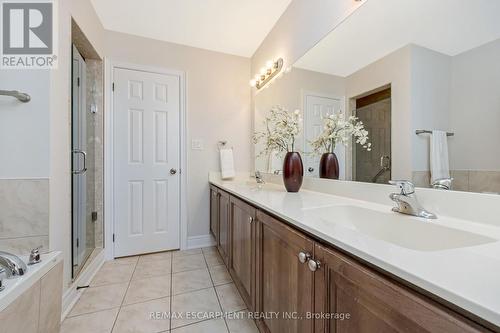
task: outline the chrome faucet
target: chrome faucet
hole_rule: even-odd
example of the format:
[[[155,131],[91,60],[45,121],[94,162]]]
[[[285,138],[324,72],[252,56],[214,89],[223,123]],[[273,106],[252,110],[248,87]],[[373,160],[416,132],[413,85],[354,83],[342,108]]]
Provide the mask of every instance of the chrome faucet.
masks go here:
[[[416,196],[414,184],[409,181],[403,180],[392,180],[388,183],[398,186],[400,190],[400,193],[392,193],[389,195],[390,199],[394,201],[397,205],[397,207],[393,207],[392,211],[404,214],[411,215],[428,219],[435,219],[438,217],[436,215],[424,209],[419,202]]]
[[[449,190],[451,189],[453,178],[440,178],[435,180],[431,183],[431,187],[436,189]]]
[[[255,178],[257,183],[259,184],[263,184],[266,182],[263,179],[261,174],[260,171],[255,171]]]
[[[10,278],[14,276],[19,276],[24,275],[27,271],[27,265],[22,259],[15,255],[4,251],[0,251],[0,266],[3,266],[5,269],[7,278]]]

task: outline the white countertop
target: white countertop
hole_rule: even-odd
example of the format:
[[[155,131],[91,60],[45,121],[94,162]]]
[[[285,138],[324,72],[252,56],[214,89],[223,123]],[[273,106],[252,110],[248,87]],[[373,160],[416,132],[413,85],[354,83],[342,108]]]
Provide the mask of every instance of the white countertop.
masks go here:
[[[421,288],[446,300],[500,327],[500,241],[494,241],[483,245],[434,251],[420,251],[402,247],[380,239],[373,238],[349,228],[327,223],[314,218],[305,212],[309,209],[337,205],[347,205],[363,207],[383,212],[389,212],[393,206],[380,204],[306,190],[295,193],[287,193],[282,185],[266,184],[261,190],[246,180],[222,181],[216,177],[209,177],[211,183],[242,199],[275,215],[305,231]],[[500,227],[446,217],[440,215],[438,219],[430,222],[422,219],[421,223],[434,223],[451,228],[462,230],[500,240]],[[393,212],[403,219],[418,219]]]

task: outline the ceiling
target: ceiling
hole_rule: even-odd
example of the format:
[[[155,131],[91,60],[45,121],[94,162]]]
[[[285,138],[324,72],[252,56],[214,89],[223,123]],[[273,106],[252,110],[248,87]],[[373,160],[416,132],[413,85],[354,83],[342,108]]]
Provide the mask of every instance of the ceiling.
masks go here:
[[[141,1],[133,0],[91,0],[94,7],[105,29],[206,49],[240,56],[251,57],[292,0],[145,0]]]
[[[500,38],[500,0],[368,0],[345,21],[303,56],[294,66],[301,68],[345,77],[398,49],[412,43],[452,56],[456,55],[496,39]]]

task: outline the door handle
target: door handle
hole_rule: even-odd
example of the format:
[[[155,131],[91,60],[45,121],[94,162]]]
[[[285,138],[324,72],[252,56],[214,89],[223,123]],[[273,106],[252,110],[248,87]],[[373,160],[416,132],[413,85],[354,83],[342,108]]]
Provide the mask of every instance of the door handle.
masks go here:
[[[77,149],[76,149],[72,151],[72,153],[77,154],[81,154],[83,157],[83,168],[79,170],[72,170],[72,173],[75,174],[82,174],[86,172],[87,170],[86,163],[86,159],[87,155],[85,151]]]
[[[178,171],[174,168],[172,168],[171,170],[170,168],[170,173],[171,175],[175,175],[177,172]]]

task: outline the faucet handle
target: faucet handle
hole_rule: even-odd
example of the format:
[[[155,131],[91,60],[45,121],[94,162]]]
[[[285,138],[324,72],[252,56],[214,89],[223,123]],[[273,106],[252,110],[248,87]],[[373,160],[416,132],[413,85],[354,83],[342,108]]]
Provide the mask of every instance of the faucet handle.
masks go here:
[[[415,191],[415,187],[413,183],[407,180],[391,180],[390,179],[389,184],[397,186],[400,190],[402,195],[409,195],[414,193]]]
[[[31,250],[29,258],[28,265],[31,265],[39,263],[41,260],[39,251],[43,246],[41,245]]]

